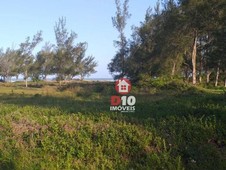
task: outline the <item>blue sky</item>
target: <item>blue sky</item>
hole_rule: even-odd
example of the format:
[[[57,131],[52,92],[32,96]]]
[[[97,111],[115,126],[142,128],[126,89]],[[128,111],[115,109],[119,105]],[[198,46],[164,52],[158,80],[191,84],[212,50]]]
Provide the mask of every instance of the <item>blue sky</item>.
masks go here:
[[[93,55],[98,63],[97,72],[90,77],[96,78],[110,78],[111,76],[107,69],[107,65],[117,50],[113,45],[113,41],[117,39],[118,33],[112,25],[111,17],[115,15],[115,7],[114,0],[38,0],[34,1],[28,0],[9,0],[5,1],[2,1],[0,7],[0,18],[1,22],[0,33],[0,47],[6,48],[11,47],[17,48],[20,43],[24,41],[27,36],[33,36],[37,31],[42,30],[44,41],[37,47],[35,51],[40,50],[44,43],[48,41],[55,44],[54,26],[59,17],[65,17],[67,21],[67,26],[68,31],[72,30],[79,35],[76,42],[82,42],[86,41],[88,45],[87,55]],[[149,6],[153,8],[156,3],[156,0],[130,0],[129,5],[129,10],[132,15],[128,22],[126,32],[127,37],[129,38],[131,31],[131,26],[133,25],[138,26],[144,19],[146,10]]]

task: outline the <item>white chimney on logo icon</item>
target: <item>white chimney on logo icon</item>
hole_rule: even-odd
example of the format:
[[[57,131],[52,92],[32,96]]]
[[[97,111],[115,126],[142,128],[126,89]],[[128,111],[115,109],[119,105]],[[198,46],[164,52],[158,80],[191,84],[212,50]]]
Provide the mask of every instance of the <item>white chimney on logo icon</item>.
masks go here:
[[[117,84],[119,90],[117,91],[120,93],[128,93],[129,91],[129,86],[131,85],[124,80],[119,80],[118,86]]]

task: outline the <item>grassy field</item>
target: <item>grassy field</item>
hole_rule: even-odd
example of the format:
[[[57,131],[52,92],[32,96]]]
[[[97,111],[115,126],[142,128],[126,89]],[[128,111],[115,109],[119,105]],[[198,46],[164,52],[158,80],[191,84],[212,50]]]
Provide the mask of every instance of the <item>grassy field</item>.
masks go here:
[[[109,112],[110,102],[110,96],[116,94],[113,83],[95,83],[87,82],[85,83],[77,83],[64,85],[60,87],[54,83],[34,84],[27,88],[24,88],[21,83],[7,84],[0,84],[0,169],[6,170],[21,169],[19,170],[34,169],[108,169],[170,169],[174,170],[187,169],[193,169],[202,170],[215,169],[220,170],[226,169],[226,95],[223,90],[196,88],[188,86],[171,84],[161,87],[142,88],[134,87],[132,93],[137,98],[136,108],[136,112],[132,113]]]

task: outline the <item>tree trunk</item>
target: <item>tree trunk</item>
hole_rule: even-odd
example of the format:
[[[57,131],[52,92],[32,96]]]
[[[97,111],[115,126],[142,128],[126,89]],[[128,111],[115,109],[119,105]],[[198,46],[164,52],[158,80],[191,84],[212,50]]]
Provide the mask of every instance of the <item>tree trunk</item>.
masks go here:
[[[44,75],[44,79],[43,77],[44,81],[47,81],[47,75]]]
[[[226,87],[226,78],[224,82],[224,87]]]
[[[28,73],[27,75],[27,69],[25,72],[25,86],[27,89],[28,86],[27,77]]]
[[[213,71],[208,70],[206,76],[206,83],[209,84],[210,80],[210,76],[212,72]]]
[[[176,66],[176,62],[173,62],[173,66],[171,74],[171,76],[174,76],[175,74]]]
[[[26,89],[28,86],[28,82],[26,77],[25,79],[25,83]]]
[[[83,81],[84,80],[84,76],[82,75],[80,75],[80,81]]]
[[[201,56],[200,62],[199,75],[199,82],[201,85],[202,81],[202,72],[203,62],[203,58]]]
[[[199,78],[199,82],[201,85],[202,81],[202,76],[200,74]]]
[[[193,43],[192,58],[192,70],[193,68],[192,73],[192,82],[194,86],[196,83],[196,61],[197,47],[197,31],[195,31],[194,44]]]
[[[215,87],[219,86],[218,85],[218,83],[220,71],[219,64],[218,66],[216,76]]]

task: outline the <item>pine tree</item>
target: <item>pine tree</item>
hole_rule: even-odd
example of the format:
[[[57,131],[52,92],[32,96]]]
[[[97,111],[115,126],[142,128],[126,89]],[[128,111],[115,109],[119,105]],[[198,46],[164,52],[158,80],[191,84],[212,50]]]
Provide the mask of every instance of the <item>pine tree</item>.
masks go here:
[[[128,10],[128,6],[129,0],[124,0],[122,6],[120,0],[115,0],[116,8],[116,16],[112,18],[112,22],[114,27],[116,28],[119,33],[119,40],[114,42],[116,47],[120,49],[108,65],[108,68],[110,72],[114,77],[115,79],[125,76],[125,63],[126,57],[128,53],[128,44],[124,31],[127,23],[127,19],[131,18]]]

